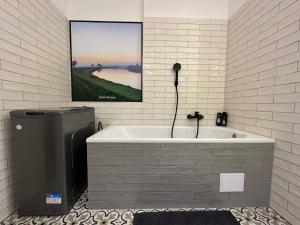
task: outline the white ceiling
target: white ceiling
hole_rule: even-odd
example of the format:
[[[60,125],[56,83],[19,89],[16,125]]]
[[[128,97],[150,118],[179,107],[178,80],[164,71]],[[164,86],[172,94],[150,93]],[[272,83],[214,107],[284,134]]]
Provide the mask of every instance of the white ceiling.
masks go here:
[[[144,17],[172,17],[189,18],[187,17],[194,18],[209,18],[222,19],[227,18],[227,0],[169,0],[144,0]]]
[[[70,4],[69,2],[71,1],[67,0],[49,0],[51,1],[55,4],[53,5],[57,5],[56,6],[66,17],[68,17],[68,5]]]
[[[228,4],[227,2],[228,5],[227,16],[229,18],[244,4],[247,0],[227,0]]]
[[[227,19],[231,17],[247,0],[171,0],[94,0],[51,0],[63,13],[68,19],[89,20],[117,20],[138,21],[142,21],[143,16],[184,17],[213,18],[220,19]]]

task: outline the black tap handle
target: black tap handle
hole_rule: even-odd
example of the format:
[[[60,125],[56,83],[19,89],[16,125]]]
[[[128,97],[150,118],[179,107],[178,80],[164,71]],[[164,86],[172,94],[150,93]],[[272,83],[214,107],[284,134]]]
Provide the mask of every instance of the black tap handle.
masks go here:
[[[97,130],[99,131],[103,130],[103,125],[101,121],[99,121],[98,124]]]

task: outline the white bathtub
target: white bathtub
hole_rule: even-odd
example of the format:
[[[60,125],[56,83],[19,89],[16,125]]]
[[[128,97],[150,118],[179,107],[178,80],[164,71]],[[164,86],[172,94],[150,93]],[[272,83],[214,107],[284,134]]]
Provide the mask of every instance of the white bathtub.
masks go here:
[[[175,127],[174,132],[174,138],[170,138],[171,127],[167,126],[147,125],[111,125],[95,134],[87,139],[88,143],[108,142],[133,143],[180,143],[227,143],[274,143],[274,139],[255,134],[234,129],[225,127],[218,127],[200,126],[199,130],[199,134],[197,139],[195,138],[196,132],[196,127],[181,126]]]
[[[274,140],[258,135],[229,128],[219,127],[200,127],[198,139],[194,138],[196,133],[195,127],[175,127],[175,138],[170,138],[171,127],[162,126],[150,126],[146,125],[136,126],[122,125],[118,126],[110,126],[92,136],[87,139],[88,185],[88,208],[93,209],[129,209],[170,208],[208,208],[215,207],[219,208],[238,207],[265,207],[269,205],[270,188],[274,150]],[[219,173],[244,173],[245,179],[245,192],[223,194],[219,192],[218,185],[220,181]],[[233,134],[238,138],[232,138]]]

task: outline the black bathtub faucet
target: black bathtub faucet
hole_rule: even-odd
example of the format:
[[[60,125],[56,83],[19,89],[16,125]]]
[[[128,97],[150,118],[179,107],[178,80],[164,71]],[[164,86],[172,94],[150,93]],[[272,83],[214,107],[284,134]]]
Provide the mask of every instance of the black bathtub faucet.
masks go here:
[[[188,113],[187,118],[190,119],[197,119],[197,130],[195,138],[198,138],[199,128],[199,121],[203,119],[205,117],[202,115],[197,111],[193,114],[195,115],[189,114]]]
[[[200,113],[196,111],[194,114],[195,115],[189,114],[188,113],[187,118],[190,119],[196,119],[201,120],[205,117],[204,116],[200,114]]]

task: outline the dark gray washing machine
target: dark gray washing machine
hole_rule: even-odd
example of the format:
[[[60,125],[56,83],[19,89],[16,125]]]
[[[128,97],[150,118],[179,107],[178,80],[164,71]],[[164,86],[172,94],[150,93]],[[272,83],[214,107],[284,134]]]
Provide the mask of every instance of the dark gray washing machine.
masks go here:
[[[15,183],[15,191],[18,214],[22,216],[49,215],[59,215],[67,213],[87,187],[87,163],[86,138],[95,133],[95,117],[94,108],[84,107],[68,108],[37,110],[17,110],[10,112],[12,120],[13,140],[13,163]]]

